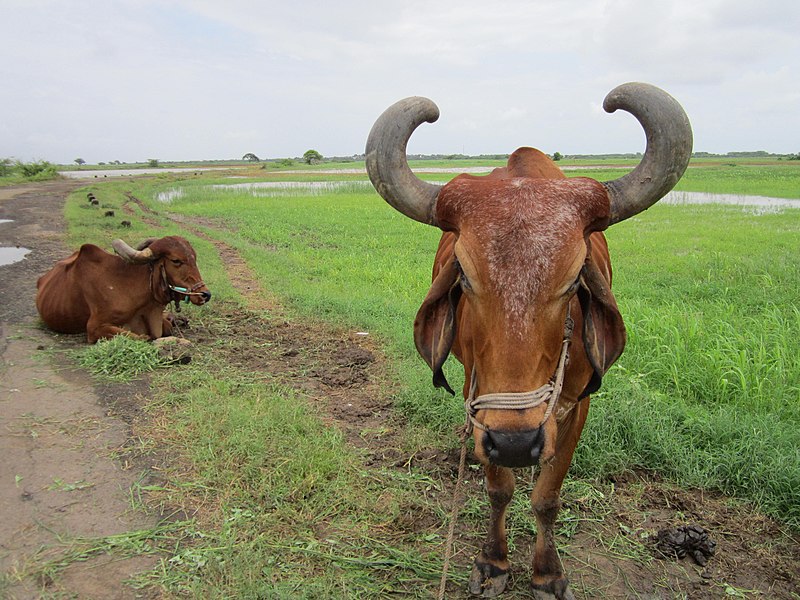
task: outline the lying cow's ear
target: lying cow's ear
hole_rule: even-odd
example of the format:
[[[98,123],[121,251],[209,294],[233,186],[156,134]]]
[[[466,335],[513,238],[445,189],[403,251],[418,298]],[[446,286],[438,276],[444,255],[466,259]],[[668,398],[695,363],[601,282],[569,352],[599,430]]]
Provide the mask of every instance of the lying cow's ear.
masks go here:
[[[626,342],[626,333],[623,321],[609,284],[593,261],[588,259],[581,272],[578,294],[583,316],[583,335],[585,352],[594,370],[591,380],[582,394],[581,399],[599,389],[603,376],[622,353]]]
[[[456,332],[456,311],[462,291],[460,286],[458,269],[453,258],[436,275],[430,289],[417,314],[414,324],[414,338],[416,347],[419,353],[433,371],[433,383],[435,387],[443,387],[451,394],[455,394],[445,378],[442,367],[450,352]]]

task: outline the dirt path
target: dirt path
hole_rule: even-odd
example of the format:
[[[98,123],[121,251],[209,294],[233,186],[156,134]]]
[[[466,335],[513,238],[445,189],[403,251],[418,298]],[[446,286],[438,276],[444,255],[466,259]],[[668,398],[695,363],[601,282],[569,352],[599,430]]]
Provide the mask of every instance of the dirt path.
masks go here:
[[[140,593],[124,585],[127,578],[152,566],[154,558],[111,559],[102,552],[85,560],[71,562],[62,569],[56,561],[75,548],[75,538],[100,538],[154,526],[154,517],[132,510],[127,492],[142,474],[116,457],[129,438],[129,425],[97,394],[86,374],[56,367],[46,352],[64,341],[36,327],[35,288],[36,278],[69,253],[63,242],[64,225],[62,211],[65,196],[82,183],[76,182],[55,182],[0,189],[0,219],[10,219],[14,222],[0,224],[0,246],[20,245],[32,250],[23,261],[0,267],[0,456],[0,597],[23,600],[49,594],[55,596],[104,599],[138,598]]]

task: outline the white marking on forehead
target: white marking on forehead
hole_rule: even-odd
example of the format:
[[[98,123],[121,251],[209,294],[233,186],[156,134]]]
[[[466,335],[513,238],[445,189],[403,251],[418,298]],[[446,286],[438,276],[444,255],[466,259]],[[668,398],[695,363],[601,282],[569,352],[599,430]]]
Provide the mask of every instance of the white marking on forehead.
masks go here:
[[[530,180],[513,179],[508,186],[499,186],[480,202],[464,202],[459,208],[469,209],[468,226],[485,253],[487,271],[484,275],[486,284],[492,287],[503,303],[503,311],[513,330],[526,324],[525,316],[536,300],[548,291],[547,287],[559,279],[556,269],[558,257],[563,257],[570,241],[575,239],[576,229],[583,226],[580,201],[576,196],[582,186],[565,188],[554,185],[531,185]]]

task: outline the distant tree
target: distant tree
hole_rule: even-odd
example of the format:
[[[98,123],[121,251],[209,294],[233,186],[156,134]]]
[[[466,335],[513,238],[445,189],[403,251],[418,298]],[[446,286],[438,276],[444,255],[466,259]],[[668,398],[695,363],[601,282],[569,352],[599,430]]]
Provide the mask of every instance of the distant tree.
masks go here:
[[[306,163],[310,165],[311,164],[317,163],[322,161],[323,157],[319,152],[313,149],[309,149],[303,154],[303,158]]]
[[[285,158],[280,160],[278,164],[281,166],[285,167],[289,167],[295,165],[294,160],[293,160],[289,158]]]
[[[79,167],[87,163],[86,162],[83,158],[82,158],[78,158],[74,159],[74,161]]]
[[[253,153],[247,153],[243,155],[242,160],[257,162],[260,162],[260,160],[258,156],[257,156]]]
[[[555,152],[552,157],[554,161],[558,161],[562,160],[563,156],[560,152]]]
[[[159,167],[159,160],[157,159],[148,159],[148,166],[152,168],[156,168]]]

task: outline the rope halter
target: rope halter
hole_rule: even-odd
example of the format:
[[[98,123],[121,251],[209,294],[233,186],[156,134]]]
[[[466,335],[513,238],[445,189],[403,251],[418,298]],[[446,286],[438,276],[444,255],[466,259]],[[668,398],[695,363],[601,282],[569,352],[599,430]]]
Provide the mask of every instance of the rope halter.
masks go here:
[[[574,323],[568,311],[566,316],[560,356],[556,370],[550,381],[535,390],[527,392],[507,392],[483,394],[475,397],[475,393],[477,389],[477,373],[473,363],[469,393],[465,403],[467,417],[464,432],[465,437],[470,435],[475,427],[488,432],[487,427],[474,418],[479,410],[523,410],[535,408],[544,403],[548,403],[541,425],[545,424],[555,409],[563,387],[564,377],[569,358],[569,349],[574,327]]]
[[[183,300],[188,304],[190,301],[190,296],[203,296],[202,292],[195,291],[206,285],[202,280],[195,284],[190,288],[183,287],[174,285],[168,280],[165,267],[164,268],[163,263],[160,267],[161,279],[163,284],[168,290],[172,292],[172,297],[170,301],[173,301],[175,306],[175,312],[181,312],[180,301]],[[185,297],[182,299],[176,294],[180,294]],[[153,268],[153,264],[151,262],[151,272]],[[151,279],[151,292],[152,290],[152,277]]]
[[[167,280],[167,285],[169,289],[173,291],[181,294],[187,296],[187,302],[188,300],[188,296],[200,296],[204,294],[201,292],[196,292],[196,290],[205,285],[204,282],[200,281],[190,288],[181,287],[172,285]]]

